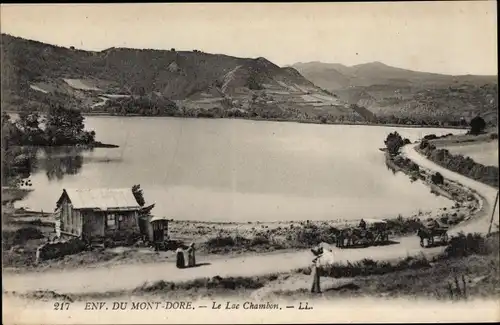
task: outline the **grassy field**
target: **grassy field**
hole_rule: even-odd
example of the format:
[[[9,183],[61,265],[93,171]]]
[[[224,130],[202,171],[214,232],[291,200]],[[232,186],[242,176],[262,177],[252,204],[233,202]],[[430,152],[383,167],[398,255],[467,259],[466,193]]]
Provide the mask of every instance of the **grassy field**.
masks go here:
[[[470,157],[475,161],[484,165],[489,166],[499,166],[498,159],[498,140],[494,140],[494,141],[482,143],[477,143],[458,145],[453,145],[442,147],[449,150],[453,154],[459,154]]]

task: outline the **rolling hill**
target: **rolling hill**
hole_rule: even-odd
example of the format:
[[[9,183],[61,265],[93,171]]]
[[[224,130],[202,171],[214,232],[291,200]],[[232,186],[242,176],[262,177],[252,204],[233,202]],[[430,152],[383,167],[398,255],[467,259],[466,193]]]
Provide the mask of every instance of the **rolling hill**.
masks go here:
[[[308,63],[298,63],[293,65],[302,75],[320,87],[336,94],[342,101],[364,107],[380,117],[386,116],[405,117],[416,119],[434,118],[439,119],[447,117],[458,119],[462,117],[469,119],[479,114],[491,123],[496,124],[498,108],[498,76],[484,76],[466,75],[456,76],[414,71],[389,66],[380,62],[375,62],[351,66],[316,62]]]
[[[5,110],[43,111],[52,103],[57,102],[72,106],[88,113],[96,113],[182,116],[225,117],[231,116],[332,121],[341,120],[363,121],[363,117],[345,103],[312,83],[291,67],[282,68],[263,58],[238,58],[225,55],[204,53],[198,50],[189,51],[113,48],[95,52],[61,47],[3,34],[1,40],[2,70],[2,105]]]

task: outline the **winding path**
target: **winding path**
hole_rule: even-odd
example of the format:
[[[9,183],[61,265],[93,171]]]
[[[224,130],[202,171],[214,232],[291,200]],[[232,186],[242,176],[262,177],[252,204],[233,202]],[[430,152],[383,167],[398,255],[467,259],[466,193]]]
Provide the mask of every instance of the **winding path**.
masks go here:
[[[445,179],[453,181],[462,185],[476,192],[483,200],[483,207],[476,217],[469,222],[462,223],[448,232],[451,234],[455,234],[461,231],[468,232],[473,232],[486,233],[488,229],[496,196],[498,190],[495,188],[480,182],[474,180],[444,168],[429,160],[414,149],[415,145],[408,145],[402,148],[402,155],[407,157],[415,163],[420,166],[442,174]],[[496,220],[498,220],[498,209],[496,209]]]
[[[264,275],[279,272],[285,272],[310,265],[312,256],[308,249],[300,252],[284,253],[277,252],[270,254],[211,260],[201,260],[197,262],[208,264],[193,268],[180,270],[171,262],[148,264],[122,265],[104,268],[81,269],[18,274],[3,274],[3,289],[7,291],[24,292],[38,290],[51,290],[61,293],[87,293],[118,292],[133,289],[144,284],[161,280],[168,281],[185,281],[205,277],[222,276],[251,276]],[[496,194],[496,189],[445,169],[431,162],[414,150],[414,144],[403,147],[402,153],[419,165],[434,171],[439,171],[445,178],[462,184],[477,192],[483,199],[483,208],[474,219],[453,229],[451,233],[460,231],[485,233],[488,227]],[[335,249],[336,261],[357,261],[367,258],[378,260],[388,260],[422,253],[428,256],[439,252],[444,248],[440,247],[422,249],[419,244],[419,240],[414,236],[399,239],[399,244],[358,249]]]

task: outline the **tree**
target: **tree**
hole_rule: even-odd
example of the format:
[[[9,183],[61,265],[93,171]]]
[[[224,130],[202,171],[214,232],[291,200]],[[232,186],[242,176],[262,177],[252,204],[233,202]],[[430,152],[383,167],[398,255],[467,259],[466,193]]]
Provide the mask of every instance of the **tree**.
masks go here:
[[[254,90],[261,90],[263,89],[259,82],[257,80],[255,76],[251,75],[247,80],[246,85],[249,89]]]
[[[135,185],[133,185],[132,190],[132,192],[139,206],[143,207],[145,204],[145,200],[143,194],[143,190],[141,189],[139,184]]]
[[[36,112],[32,113],[20,112],[19,115],[19,119],[15,122],[18,129],[22,134],[22,139],[19,141],[24,144],[36,145],[40,145],[45,142],[44,131],[40,127],[40,115]]]
[[[470,123],[470,134],[477,135],[483,132],[486,126],[486,123],[484,119],[479,116],[477,116],[471,120]]]
[[[155,204],[151,204],[147,206],[145,206],[145,201],[144,197],[143,190],[141,189],[139,184],[132,186],[132,192],[137,202],[141,208],[139,215],[142,217],[146,216],[151,215],[151,211],[155,206]]]
[[[435,173],[435,174],[431,176],[431,180],[434,184],[439,185],[444,183],[444,177],[438,172]]]
[[[84,118],[78,110],[66,108],[61,105],[52,105],[49,110],[46,120],[46,126],[45,131],[49,145],[61,145],[84,144],[89,144],[95,141],[95,132],[88,132],[84,131]]]
[[[400,148],[404,145],[404,141],[402,137],[400,136],[398,132],[394,132],[389,134],[384,142],[388,151],[391,155],[397,155],[399,152]]]

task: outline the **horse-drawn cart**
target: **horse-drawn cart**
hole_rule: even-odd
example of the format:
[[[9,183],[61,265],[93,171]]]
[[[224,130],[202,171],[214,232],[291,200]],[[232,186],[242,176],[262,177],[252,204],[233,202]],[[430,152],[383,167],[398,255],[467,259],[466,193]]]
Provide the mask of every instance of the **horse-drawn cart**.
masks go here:
[[[336,243],[336,247],[342,248],[356,246],[368,246],[380,244],[387,243],[389,239],[387,227],[387,222],[382,220],[375,220],[365,220],[366,224],[366,228],[364,229],[360,227],[352,227],[341,230],[338,235]]]
[[[449,227],[444,227],[438,223],[434,223],[436,224],[431,224],[423,225],[418,229],[417,234],[420,239],[420,247],[429,247],[434,246],[436,237],[437,239],[438,237],[441,244],[446,244],[448,241],[448,236],[447,232]],[[425,240],[427,240],[427,245],[425,245]]]

